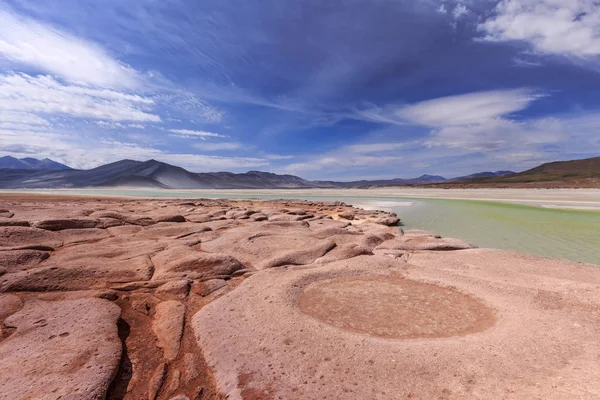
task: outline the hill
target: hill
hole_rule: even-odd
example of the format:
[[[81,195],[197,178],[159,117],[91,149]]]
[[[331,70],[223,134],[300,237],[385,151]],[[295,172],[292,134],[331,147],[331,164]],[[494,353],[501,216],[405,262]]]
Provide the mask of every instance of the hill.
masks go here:
[[[561,161],[546,163],[539,166],[522,172],[504,176],[475,178],[457,182],[450,182],[440,185],[436,185],[436,187],[519,187],[546,188],[600,188],[600,157],[595,157],[586,159],[566,161]]]

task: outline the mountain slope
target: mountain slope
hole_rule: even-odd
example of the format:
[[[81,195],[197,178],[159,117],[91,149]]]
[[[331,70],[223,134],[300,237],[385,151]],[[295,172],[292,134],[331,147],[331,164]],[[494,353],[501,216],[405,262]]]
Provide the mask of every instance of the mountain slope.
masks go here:
[[[10,156],[0,157],[0,168],[11,169],[41,170],[70,170],[71,168],[65,165],[52,160],[47,158],[40,160],[33,158],[29,157],[20,159]]]
[[[546,163],[526,171],[509,175],[496,177],[488,177],[469,179],[462,181],[456,181],[434,186],[441,187],[500,187],[504,188],[513,187],[548,188],[596,188],[600,187],[600,157],[596,157],[586,159]]]

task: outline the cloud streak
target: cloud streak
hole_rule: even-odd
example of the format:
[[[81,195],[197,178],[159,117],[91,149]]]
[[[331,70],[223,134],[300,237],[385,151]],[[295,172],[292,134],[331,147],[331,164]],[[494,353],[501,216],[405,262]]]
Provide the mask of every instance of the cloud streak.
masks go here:
[[[31,18],[21,16],[13,13],[9,9],[0,7],[0,56],[11,63],[32,67],[43,73],[51,73],[71,83],[114,88],[133,88],[139,85],[139,78],[134,70],[130,67],[121,63],[112,57],[97,44],[82,39]]]
[[[217,133],[199,130],[179,129],[170,129],[169,131],[173,133],[176,136],[191,138],[199,138],[204,140],[207,138],[226,138],[227,136]]]
[[[115,121],[126,121],[157,122],[161,121],[160,117],[149,111],[153,103],[151,99],[136,95],[130,95],[106,89],[97,89],[71,84],[63,84],[51,76],[32,76],[24,74],[6,74],[0,76],[0,111],[5,111],[49,115],[59,115],[82,118],[91,118]]]

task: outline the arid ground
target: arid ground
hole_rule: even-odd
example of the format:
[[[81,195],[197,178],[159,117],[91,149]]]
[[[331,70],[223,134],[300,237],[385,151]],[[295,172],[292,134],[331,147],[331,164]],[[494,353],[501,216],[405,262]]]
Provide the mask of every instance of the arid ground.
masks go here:
[[[420,231],[401,231],[396,214],[358,209],[339,202],[181,199],[146,199],[2,194],[0,204],[0,399],[354,399],[600,399],[600,270],[598,266],[488,249],[477,249],[465,242]]]

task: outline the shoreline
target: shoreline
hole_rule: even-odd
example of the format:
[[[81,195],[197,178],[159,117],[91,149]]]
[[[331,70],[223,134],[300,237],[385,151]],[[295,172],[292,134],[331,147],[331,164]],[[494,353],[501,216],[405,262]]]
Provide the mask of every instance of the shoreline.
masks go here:
[[[167,189],[149,190],[137,188],[111,189],[89,189],[66,189],[0,190],[0,198],[17,198],[21,196],[30,196],[63,197],[76,196],[80,198],[126,198],[149,199],[169,199],[198,198],[203,196],[218,196],[223,199],[252,198],[252,196],[278,196],[282,199],[304,198],[311,200],[322,197],[336,199],[334,198],[381,199],[431,199],[483,201],[536,206],[549,209],[572,210],[600,211],[600,189],[504,189],[500,188],[488,189],[421,189],[408,188],[336,189],[229,189],[183,190]]]

